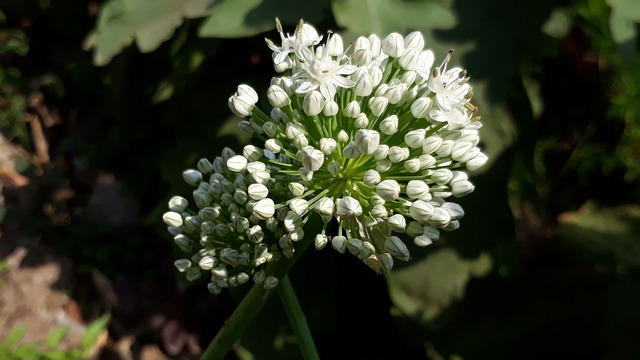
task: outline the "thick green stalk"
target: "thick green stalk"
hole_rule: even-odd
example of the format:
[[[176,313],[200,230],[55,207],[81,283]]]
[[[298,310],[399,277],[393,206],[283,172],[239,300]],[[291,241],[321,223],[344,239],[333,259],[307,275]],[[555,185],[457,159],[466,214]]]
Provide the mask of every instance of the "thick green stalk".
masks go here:
[[[302,355],[304,360],[320,360],[310,330],[306,321],[305,316],[296,295],[288,275],[286,275],[281,279],[277,289],[287,315],[297,338]]]
[[[268,300],[274,289],[267,290],[261,285],[255,284],[238,305],[234,311],[202,354],[200,360],[223,360],[227,354]],[[295,263],[314,239],[303,239],[300,242],[293,257],[289,259],[284,257],[266,268],[265,273],[276,277],[281,281]]]

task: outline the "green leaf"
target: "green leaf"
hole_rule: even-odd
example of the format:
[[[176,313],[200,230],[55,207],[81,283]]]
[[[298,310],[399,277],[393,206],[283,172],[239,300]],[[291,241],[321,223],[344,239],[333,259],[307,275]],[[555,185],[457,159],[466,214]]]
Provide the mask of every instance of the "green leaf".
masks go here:
[[[618,44],[622,44],[635,39],[637,35],[635,26],[633,22],[624,14],[619,12],[619,11],[615,9],[610,13],[609,23],[613,40]]]
[[[26,326],[18,326],[11,331],[5,340],[4,343],[5,346],[10,348],[16,345],[26,334],[28,330]]]
[[[449,7],[445,6],[443,1],[436,0],[416,1],[394,0],[335,0],[330,3],[337,24],[355,34],[368,34],[372,33],[385,34],[395,31],[404,32],[411,30],[447,29],[453,27],[456,22],[455,16]]]
[[[393,271],[387,276],[390,296],[393,302],[401,312],[423,322],[431,321],[448,308],[451,303],[464,297],[466,285],[472,276],[484,276],[490,271],[492,264],[490,256],[484,253],[474,260],[467,260],[460,257],[453,249],[445,248],[430,254],[425,258],[401,269]]]
[[[102,332],[107,326],[110,319],[110,314],[106,314],[92,322],[87,328],[82,340],[82,346],[85,350],[89,350],[95,343]]]
[[[640,22],[640,7],[638,4],[637,0],[607,0],[607,4],[611,7],[614,12],[616,12],[625,18],[631,20],[635,22]]]
[[[69,326],[63,326],[52,330],[47,339],[47,348],[52,349],[56,348],[64,338],[65,338],[69,331]]]
[[[582,255],[593,261],[606,265],[616,266],[620,265],[629,267],[640,266],[640,247],[637,235],[640,231],[640,206],[634,205],[611,207],[600,207],[590,201],[576,212],[565,213],[560,216],[557,231],[558,236],[564,239],[571,245],[576,247]]]
[[[328,0],[310,1],[301,6],[299,1],[295,0],[228,0],[216,3],[212,13],[202,25],[199,30],[199,36],[204,37],[229,38],[235,38],[252,36],[275,29],[275,17],[279,18],[283,25],[295,25],[301,18],[311,24],[325,19]]]
[[[153,51],[172,36],[176,28],[181,25],[184,19],[203,17],[209,15],[212,10],[211,5],[214,0],[112,0],[103,6],[98,18],[96,27],[86,40],[87,48],[93,48],[94,52],[93,60],[96,65],[100,66],[108,64],[112,58],[135,40],[138,49],[144,53]]]

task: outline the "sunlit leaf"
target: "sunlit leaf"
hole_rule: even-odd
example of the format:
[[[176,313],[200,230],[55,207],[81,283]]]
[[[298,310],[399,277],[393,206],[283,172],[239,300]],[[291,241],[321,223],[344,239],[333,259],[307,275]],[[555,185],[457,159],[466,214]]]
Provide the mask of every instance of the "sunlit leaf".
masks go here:
[[[199,36],[205,37],[228,38],[234,38],[252,36],[267,31],[275,29],[275,18],[278,17],[284,25],[294,25],[301,19],[312,24],[325,19],[328,0],[306,2],[302,7],[300,2],[296,0],[233,0],[220,2],[215,5],[213,12],[202,25],[199,30]]]
[[[203,17],[209,15],[212,10],[211,4],[216,0],[112,0],[103,6],[99,15],[96,28],[86,41],[86,47],[94,49],[94,63],[99,66],[108,64],[114,56],[121,52],[123,48],[129,45],[135,40],[138,49],[144,53],[153,51],[172,36],[176,28],[181,25],[184,19]]]
[[[640,22],[640,6],[638,6],[637,0],[606,0],[607,4],[616,12],[625,18],[636,22]]]
[[[424,260],[416,261],[412,265],[391,272],[388,276],[389,291],[391,299],[401,312],[420,321],[426,322],[434,319],[449,307],[451,303],[464,297],[466,286],[472,276],[484,276],[489,272],[492,266],[492,262],[489,254],[481,254],[476,260],[467,260],[459,256],[453,249],[445,248],[428,255]]]

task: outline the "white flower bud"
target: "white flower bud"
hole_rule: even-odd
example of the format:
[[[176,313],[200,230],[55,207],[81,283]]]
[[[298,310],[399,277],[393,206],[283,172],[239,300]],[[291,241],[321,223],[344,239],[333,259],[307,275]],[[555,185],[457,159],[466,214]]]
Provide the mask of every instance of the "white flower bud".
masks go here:
[[[313,171],[311,171],[303,167],[298,169],[298,172],[301,179],[306,182],[311,182],[309,181],[313,180]]]
[[[169,210],[180,213],[186,209],[188,205],[188,200],[183,197],[179,196],[174,196],[169,200],[168,205]]]
[[[412,49],[406,49],[402,55],[398,58],[398,64],[402,69],[410,71],[414,69],[414,65],[419,56],[420,52],[420,51],[414,48],[410,48]]]
[[[358,102],[354,100],[347,104],[343,111],[343,115],[350,118],[354,118],[358,116],[361,112],[360,106]]]
[[[233,172],[242,172],[246,170],[247,163],[247,159],[244,156],[240,155],[236,155],[228,159],[226,164],[228,169]]]
[[[431,175],[431,180],[440,185],[448,184],[452,179],[453,178],[453,174],[451,170],[446,168],[442,168],[434,171]]]
[[[189,185],[194,186],[198,186],[199,184],[202,180],[203,176],[201,172],[197,170],[193,169],[186,169],[182,174],[184,181]]]
[[[281,87],[277,85],[271,85],[267,91],[267,97],[270,104],[275,108],[282,108],[290,105],[291,101],[288,94]]]
[[[406,220],[404,216],[400,214],[394,214],[387,219],[387,224],[391,230],[392,231],[399,233],[404,233],[406,228]]]
[[[358,66],[365,66],[371,63],[372,57],[371,51],[369,50],[363,49],[359,49],[354,51],[353,58],[353,63]]]
[[[247,202],[248,198],[248,194],[243,190],[241,189],[237,189],[235,190],[233,195],[235,202],[241,205],[243,205]],[[208,201],[206,204],[208,205]],[[205,205],[206,206],[201,206],[203,207],[207,206]]]
[[[334,236],[331,240],[332,247],[337,251],[341,253],[344,253],[346,249],[347,243],[347,239],[343,236]]]
[[[436,228],[441,228],[447,226],[451,220],[450,214],[447,210],[440,207],[435,207],[434,212],[428,221],[429,225]]]
[[[374,151],[373,155],[376,160],[381,160],[385,159],[388,155],[389,151],[389,146],[385,144],[380,144],[382,145],[379,145],[375,152]]]
[[[455,161],[461,161],[461,157],[462,159],[473,147],[474,146],[470,143],[465,141],[457,141],[453,146],[451,152],[451,159]]]
[[[272,276],[268,276],[264,279],[263,286],[265,290],[269,290],[274,288],[278,286],[279,281],[276,277]]]
[[[282,62],[274,62],[274,71],[277,73],[282,73],[287,70],[292,68],[293,66],[293,61],[290,57],[286,57]]]
[[[352,238],[347,240],[346,246],[348,251],[352,254],[358,256],[363,246],[363,241],[359,239]]]
[[[395,134],[398,130],[398,116],[396,115],[390,115],[380,122],[380,129],[384,134],[391,135]]]
[[[404,41],[403,37],[399,34],[394,32],[386,36],[382,41],[381,46],[381,50],[387,55],[392,58],[396,58],[402,55],[404,51]]]
[[[186,259],[179,259],[174,262],[174,265],[180,273],[184,272],[191,267],[192,263],[190,260]]]
[[[246,170],[249,174],[259,171],[265,171],[266,169],[266,164],[262,162],[258,161],[255,161],[247,163]]]
[[[339,174],[341,167],[340,163],[335,161],[331,161],[327,166],[327,169],[330,174],[334,176],[335,176],[338,174]]]
[[[404,39],[404,45],[406,49],[413,48],[418,49],[418,51],[422,51],[425,45],[424,37],[423,37],[422,33],[418,31],[414,31],[407,35]]]
[[[337,212],[338,216],[348,218],[353,217],[357,217],[362,215],[362,207],[360,203],[354,198],[349,196],[345,196],[345,197],[339,200],[337,206]]]
[[[365,128],[368,126],[369,122],[367,115],[365,113],[361,113],[355,118],[354,125],[355,127],[361,129]]]
[[[224,262],[232,266],[234,266],[238,264],[240,255],[238,251],[236,249],[230,248],[224,248],[220,253],[219,258]]]
[[[298,134],[293,140],[293,144],[296,148],[301,149],[302,149],[308,146],[309,144],[307,137],[303,134]]]
[[[450,156],[452,148],[454,144],[454,140],[444,140],[440,146],[436,151],[436,154],[440,157],[446,157]]]
[[[192,267],[186,270],[185,276],[188,281],[194,281],[201,277],[201,273],[199,268],[197,267]]]
[[[379,173],[376,171],[372,169],[366,171],[363,177],[363,183],[369,186],[373,186],[377,184],[381,181],[381,177]]]
[[[440,146],[442,145],[443,141],[443,140],[440,136],[436,135],[433,135],[426,137],[424,141],[422,146],[423,148],[423,154],[431,154],[436,151],[437,151]]]
[[[437,161],[432,155],[425,154],[418,156],[418,160],[420,161],[420,168],[423,170],[429,169],[435,165]]]
[[[428,221],[434,211],[433,205],[421,200],[415,200],[410,207],[410,213],[411,217],[420,223],[424,223]]]
[[[410,173],[415,173],[421,170],[421,164],[418,158],[413,158],[406,161],[405,160],[404,166],[405,170],[406,170]]]
[[[301,162],[304,167],[308,170],[312,171],[316,171],[321,168],[325,158],[324,154],[322,151],[315,149],[309,147],[302,150],[301,153]]]
[[[167,230],[171,236],[175,236],[183,233],[183,229],[179,227],[175,227],[169,226],[168,225]]]
[[[301,216],[305,213],[308,207],[308,201],[300,198],[296,198],[292,199],[289,205],[290,209],[297,215]]]
[[[415,237],[424,233],[423,225],[416,221],[411,221],[407,226],[406,231],[404,232],[410,236]]]
[[[390,160],[386,159],[381,159],[383,160],[376,160],[376,166],[375,170],[379,172],[379,173],[383,173],[389,170],[393,164],[392,163]]]
[[[287,185],[289,190],[293,196],[297,197],[302,195],[306,189],[304,185],[298,182],[292,182]]]
[[[323,197],[317,201],[314,208],[317,213],[321,215],[332,215],[333,211],[334,203],[332,199],[328,197]]]
[[[262,124],[250,117],[249,122],[255,133],[259,134],[263,134],[264,132],[264,130]]]
[[[415,149],[421,147],[425,139],[426,130],[424,129],[415,129],[417,130],[412,130],[406,133],[404,137],[404,141],[411,149]]]
[[[334,139],[330,138],[321,138],[319,141],[319,145],[320,149],[325,155],[329,155],[333,153],[337,146],[337,142]]]
[[[394,257],[407,262],[410,258],[409,250],[401,239],[396,236],[390,236],[385,239],[384,245],[384,249]]]
[[[302,223],[302,217],[301,219],[300,215],[293,211],[288,211],[285,216],[283,221],[284,227],[287,232],[292,232],[296,230],[296,228],[300,227],[301,221]]]
[[[246,234],[249,240],[254,243],[261,243],[264,238],[264,233],[260,225],[254,225],[247,230]]]
[[[374,86],[372,77],[367,73],[361,76],[357,79],[356,83],[353,89],[355,95],[364,97],[368,96],[372,94]],[[365,53],[369,53],[366,50]]]
[[[366,129],[360,129],[355,133],[355,137],[354,141],[356,146],[358,150],[361,154],[366,155],[373,154],[379,145],[380,140],[380,136],[378,132],[374,130]]]
[[[228,105],[231,111],[235,114],[240,117],[245,117],[250,115],[254,107],[258,100],[258,96],[254,89],[247,85],[242,84],[238,86],[237,92],[229,98]]]
[[[408,71],[401,75],[400,80],[403,83],[407,85],[407,87],[413,85],[417,77],[416,72],[414,71]],[[416,98],[417,94],[417,90],[414,86],[405,90],[404,98],[406,102],[412,102]]]
[[[328,238],[326,235],[322,234],[317,234],[315,237],[314,241],[315,247],[317,250],[321,250],[325,247],[328,242]]]
[[[348,141],[349,141],[349,137],[348,133],[344,130],[340,130],[338,133],[336,138],[338,142],[344,143]]]
[[[162,218],[163,218],[164,223],[168,226],[175,227],[179,227],[183,225],[183,219],[180,213],[174,211],[171,211],[164,213]]]
[[[412,180],[407,184],[406,191],[407,196],[411,199],[418,199],[428,201],[424,198],[428,197],[430,201],[429,187],[424,181],[420,180]]]
[[[264,271],[261,270],[256,272],[253,275],[253,279],[256,284],[263,284],[266,277],[266,275]]]
[[[448,231],[453,231],[458,229],[460,225],[458,220],[453,220],[455,221],[451,221],[446,227],[442,228],[443,230]]]
[[[477,170],[478,169],[485,165],[488,160],[488,158],[484,153],[480,152],[476,157],[470,160],[465,164],[467,169],[471,171]]]
[[[298,136],[302,134],[304,134],[305,130],[300,124],[292,122],[290,122],[286,124],[285,130],[285,134],[287,138],[292,140]]]
[[[388,216],[388,212],[384,205],[376,205],[371,209],[370,214],[375,218],[385,218]]]
[[[353,141],[349,143],[344,147],[343,152],[344,157],[349,159],[356,158],[361,155],[361,154],[356,145]]]
[[[243,149],[243,155],[246,159],[248,161],[256,161],[260,159],[263,155],[263,150],[253,145],[246,145]]]
[[[385,200],[378,195],[374,195],[370,197],[370,203],[375,206],[376,205],[378,205],[385,204]]]
[[[385,111],[389,103],[389,99],[383,96],[375,96],[369,99],[369,108],[371,112],[374,116],[381,116]]]
[[[282,143],[279,139],[271,138],[265,142],[265,148],[272,152],[276,154],[281,152],[283,147]]]
[[[468,176],[465,172],[461,171],[452,171],[452,177],[450,181],[450,183],[452,183],[459,180],[468,180]]]
[[[333,100],[326,102],[326,103],[323,109],[323,115],[328,116],[335,116],[339,111],[339,105],[334,101]]]
[[[248,194],[251,199],[256,200],[260,200],[265,198],[268,196],[269,192],[268,188],[265,185],[261,184],[251,184],[248,188]]]
[[[211,256],[207,255],[200,259],[199,264],[198,262],[199,268],[203,270],[208,271],[212,269],[216,266],[218,265],[217,259]]]
[[[278,228],[278,220],[275,218],[271,217],[271,218],[266,219],[265,223],[267,227],[267,229],[271,231],[271,232],[275,232]]]
[[[343,55],[344,51],[343,41],[340,35],[335,33],[327,38],[326,45],[326,54],[335,57],[339,57]]]
[[[452,183],[451,184],[451,191],[453,196],[459,198],[469,194],[474,191],[474,187],[472,183],[467,180],[459,180]]]
[[[477,157],[480,153],[480,149],[477,147],[472,147],[466,154],[457,160],[461,163],[466,163],[471,160]],[[453,151],[452,153],[452,159],[453,157]]]
[[[427,119],[429,116],[429,111],[432,106],[432,100],[427,97],[420,97],[415,99],[411,105],[410,111],[413,116],[417,119]]]
[[[382,48],[381,42],[380,38],[376,35],[375,34],[371,34],[368,38],[369,44],[370,42],[370,46],[369,48],[372,53],[373,56],[376,57],[381,54]]]
[[[421,247],[425,247],[432,244],[432,239],[427,236],[427,235],[422,234],[417,236],[414,239],[414,244],[417,246]]]
[[[464,211],[462,207],[459,204],[451,202],[444,202],[441,206],[441,207],[449,212],[451,220],[457,220],[461,219],[464,215]]]
[[[321,113],[324,107],[325,102],[324,98],[320,92],[315,90],[305,95],[303,102],[303,109],[306,114],[310,116],[315,116]]]
[[[392,256],[388,253],[384,253],[382,254],[377,254],[379,260],[382,265],[383,271],[384,273],[388,273],[392,270],[394,262]]]
[[[394,105],[398,104],[402,102],[407,91],[407,85],[403,83],[400,83],[389,87],[389,89],[385,92],[384,97],[388,99],[388,103]]]
[[[248,219],[244,217],[240,216],[237,216],[233,221],[233,227],[236,233],[243,233],[247,231],[250,227],[250,223]]]
[[[366,50],[370,50],[370,45],[369,41],[366,37],[362,36],[361,36],[357,38],[354,44],[354,48],[356,51],[359,50],[363,49]]]
[[[384,180],[379,183],[376,187],[376,194],[386,201],[394,201],[399,197],[400,193],[400,186],[398,182],[394,180]]]
[[[202,158],[198,161],[197,166],[198,170],[202,173],[208,174],[208,173],[212,172],[213,168],[213,166],[209,160],[205,158]]]
[[[408,148],[404,147],[395,146],[391,146],[389,149],[389,160],[393,163],[398,163],[408,158],[410,153]]]
[[[254,182],[262,184],[267,184],[270,178],[270,176],[269,172],[265,171],[255,171],[250,173],[251,177],[252,178]]]
[[[273,216],[275,212],[275,205],[273,200],[269,198],[265,198],[260,200],[254,204],[253,210],[253,214],[261,220],[265,220]]]

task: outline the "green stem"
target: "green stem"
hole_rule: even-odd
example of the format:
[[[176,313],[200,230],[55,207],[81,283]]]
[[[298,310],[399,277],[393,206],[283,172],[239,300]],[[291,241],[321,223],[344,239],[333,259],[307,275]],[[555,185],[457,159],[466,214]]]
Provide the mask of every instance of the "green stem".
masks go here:
[[[200,360],[223,360],[227,354],[265,304],[275,289],[266,290],[261,284],[255,284],[245,296],[205,350],[201,356]],[[282,279],[301,256],[309,245],[313,242],[313,239],[304,239],[299,242],[300,246],[296,250],[293,257],[289,259],[284,257],[278,261],[269,265],[265,270],[266,274]]]
[[[281,280],[277,288],[283,305],[298,341],[301,352],[304,360],[320,360],[310,330],[306,321],[305,316],[296,295],[288,275],[285,275]]]

